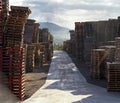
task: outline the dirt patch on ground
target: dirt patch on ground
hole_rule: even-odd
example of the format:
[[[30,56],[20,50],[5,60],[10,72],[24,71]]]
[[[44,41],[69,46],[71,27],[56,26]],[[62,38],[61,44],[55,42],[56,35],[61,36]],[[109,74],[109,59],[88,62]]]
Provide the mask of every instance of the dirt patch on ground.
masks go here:
[[[35,68],[32,73],[28,73],[25,75],[26,79],[25,84],[26,90],[26,94],[25,99],[26,99],[33,95],[38,89],[44,85],[46,80],[50,65],[51,64],[47,64],[42,67],[40,68]]]

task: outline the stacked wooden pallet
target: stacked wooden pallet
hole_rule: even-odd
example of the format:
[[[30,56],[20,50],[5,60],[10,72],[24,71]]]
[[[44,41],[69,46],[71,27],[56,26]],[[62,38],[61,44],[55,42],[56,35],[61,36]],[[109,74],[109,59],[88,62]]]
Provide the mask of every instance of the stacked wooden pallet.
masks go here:
[[[105,71],[105,78],[108,79],[108,75],[107,62],[110,62],[111,63],[115,61],[115,54],[116,46],[112,45],[106,45],[98,47],[101,49],[105,49],[106,51],[106,55],[105,60],[106,64],[105,68],[106,66]]]
[[[109,63],[110,62],[107,63],[108,75],[108,83],[107,90],[110,91],[120,91],[120,37],[116,37],[115,40],[116,51],[115,52],[115,62]]]
[[[101,49],[104,49],[108,52],[106,58],[106,62],[114,62],[115,60],[115,54],[116,46],[112,45],[106,45],[98,47]]]
[[[2,8],[2,0],[0,0],[0,47],[2,47],[3,39],[3,25],[2,27],[3,21]]]
[[[5,33],[4,38],[4,46],[7,47],[15,47],[13,46],[17,47],[15,46],[19,47],[23,47],[23,39],[24,29],[23,29],[25,25],[27,18],[30,13],[30,12],[29,8],[25,7],[21,7],[11,6],[11,11],[9,13],[9,17],[7,21]]]
[[[108,79],[107,90],[110,91],[120,91],[120,63],[114,62],[112,63],[108,63]]]
[[[42,57],[44,57],[44,53],[45,47],[43,43],[38,43],[34,45],[36,46],[35,54],[35,66],[36,68],[40,68],[40,67],[44,65],[42,64],[46,61],[43,59],[46,59]]]
[[[3,15],[2,13],[3,17],[3,21],[5,24],[8,17],[9,7],[9,0],[2,0],[2,5],[3,11],[2,9]]]
[[[5,26],[4,37],[3,48],[1,49],[2,55],[2,62],[1,60],[2,68],[1,66],[3,74],[4,72],[5,77],[3,77],[3,81],[16,96],[21,100],[23,100],[25,95],[25,88],[24,84],[25,78],[24,79],[25,69],[25,50],[23,45],[23,41],[24,27],[28,16],[30,12],[29,8],[25,7],[23,7],[11,6],[11,11],[9,12],[9,16]]]
[[[91,55],[91,77],[98,79],[104,78],[105,76],[105,61],[104,63],[105,59],[105,53],[106,55],[105,49],[93,49]]]
[[[35,64],[34,63],[34,58],[35,54],[34,56],[35,52],[35,46],[31,44],[32,45],[28,45],[27,48],[26,62],[26,72],[29,73],[27,72],[32,72]]]
[[[34,28],[35,20],[31,19],[28,19],[26,25],[25,26],[24,39],[24,43],[27,44],[31,44],[33,40]]]
[[[116,62],[120,62],[120,37],[116,37],[115,40],[116,49],[115,56],[115,60]]]
[[[91,58],[91,50],[95,48],[95,42],[93,38],[91,37],[86,37],[84,40],[84,60],[87,66],[88,63],[90,66]]]
[[[32,40],[33,38],[32,42],[34,43],[38,43],[39,39],[39,23],[34,23],[34,32],[33,36]]]
[[[25,52],[24,48],[13,48],[7,47],[9,48],[3,48],[0,50],[1,56],[2,54],[2,59],[1,64],[3,65],[0,65],[1,66],[0,68],[2,68],[2,71],[4,75],[2,78],[4,85],[5,83],[12,92],[13,93],[21,100],[24,98],[25,94],[25,84],[24,86],[25,77],[24,79],[25,74],[24,76],[25,72]]]

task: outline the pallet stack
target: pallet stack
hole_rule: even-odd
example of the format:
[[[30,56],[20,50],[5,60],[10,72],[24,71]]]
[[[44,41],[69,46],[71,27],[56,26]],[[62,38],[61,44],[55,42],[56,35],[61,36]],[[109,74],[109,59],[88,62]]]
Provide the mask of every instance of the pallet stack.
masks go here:
[[[43,66],[43,59],[44,47],[41,43],[38,43],[34,44],[36,48],[35,53],[35,68],[39,68]]]
[[[25,77],[24,79],[25,69],[25,49],[23,43],[24,27],[29,14],[30,14],[30,12],[29,8],[25,7],[23,7],[11,6],[11,11],[9,12],[9,16],[7,22],[5,26],[6,26],[4,33],[3,49],[2,47],[1,49],[2,57],[2,61],[0,61],[2,65],[1,66],[3,74],[4,72],[5,77],[3,77],[3,83],[5,83],[9,88],[12,92],[14,94],[21,100],[23,100],[25,96],[25,87],[24,83]]]
[[[116,37],[115,40],[116,51],[115,52],[115,62],[109,63],[110,62],[107,63],[108,73],[108,81],[107,90],[110,91],[120,91],[120,37]]]
[[[73,30],[71,30],[69,31],[70,35],[70,42],[71,40],[70,45],[70,53],[75,56],[75,53],[76,49],[75,51],[76,47],[76,38],[75,31]]]
[[[120,63],[120,37],[116,37],[115,40],[116,49],[115,56],[115,61]]]
[[[106,64],[108,65],[108,77],[107,90],[110,91],[118,91],[116,92],[120,91],[120,63],[116,62],[112,62],[114,63],[110,63]]]
[[[23,43],[24,29],[25,24],[28,17],[30,13],[30,11],[28,7],[23,7],[11,6],[11,11],[9,13],[9,17],[6,24],[6,28],[4,38],[4,46],[7,47],[15,47],[13,46],[17,47],[15,46],[19,47],[23,47]]]
[[[31,45],[29,44],[28,46],[27,44],[27,48],[26,61],[26,73],[31,72],[32,72],[35,65],[34,61],[35,53],[35,46],[31,44]]]
[[[2,78],[4,84],[8,86],[8,87],[12,92],[14,94],[21,100],[23,100],[23,99],[25,95],[25,83],[24,85],[25,79],[25,67],[24,69],[25,65],[25,52],[24,48],[19,48],[13,47],[15,48],[11,48],[7,47],[9,48],[5,48],[0,51],[2,54],[2,71],[4,75]]]
[[[50,61],[53,54],[53,38],[51,34],[49,32],[47,28],[42,28],[44,29],[40,29],[39,32],[39,44],[40,42],[43,47],[43,64],[49,63],[49,61]]]
[[[2,11],[3,13],[2,8],[2,0],[0,0],[0,49],[2,47],[3,41],[3,25],[2,27],[3,23],[3,18]]]
[[[106,58],[106,62],[114,62],[115,60],[115,54],[116,46],[112,45],[106,45],[98,47],[101,49],[104,49],[108,52]]]
[[[93,49],[91,55],[91,66],[92,64],[91,69],[91,77],[94,78],[98,79],[105,78],[105,61],[104,63],[105,59],[105,57],[104,59],[106,52],[105,54],[105,49]]]
[[[84,40],[84,60],[86,65],[90,65],[91,63],[91,50],[95,48],[95,42],[93,38],[91,37],[86,37]]]
[[[84,51],[83,53],[84,46],[84,42],[85,34],[83,34],[84,30],[83,29],[84,23],[76,22],[75,21],[75,26],[76,40],[76,57],[81,61],[85,60],[84,59]]]
[[[2,14],[4,19],[3,20],[3,21],[5,24],[8,17],[9,7],[9,0],[2,0],[2,2],[3,14]]]
[[[31,19],[28,19],[26,24],[25,25],[24,38],[24,43],[27,44],[31,44],[33,40],[33,35],[35,30],[34,29],[35,20]]]
[[[34,23],[34,31],[32,43],[38,43],[39,39],[39,23]]]

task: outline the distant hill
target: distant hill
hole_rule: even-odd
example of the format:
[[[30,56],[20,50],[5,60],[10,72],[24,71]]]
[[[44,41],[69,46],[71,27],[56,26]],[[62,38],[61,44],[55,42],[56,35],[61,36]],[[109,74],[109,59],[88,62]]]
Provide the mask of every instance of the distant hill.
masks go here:
[[[53,23],[47,22],[40,22],[40,28],[48,28],[50,32],[54,37],[54,42],[57,43],[61,43],[66,40],[70,38],[69,33],[69,29],[64,27],[62,27]]]

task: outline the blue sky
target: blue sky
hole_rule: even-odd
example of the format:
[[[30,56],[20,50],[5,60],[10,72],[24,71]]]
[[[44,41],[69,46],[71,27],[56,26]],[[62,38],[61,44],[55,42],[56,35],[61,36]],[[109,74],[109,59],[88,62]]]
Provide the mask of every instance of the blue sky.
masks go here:
[[[28,6],[31,10],[32,12],[29,17],[29,18],[34,19],[38,22],[50,22],[58,24],[62,26],[67,27],[73,29],[74,29],[74,22],[92,21],[101,20],[107,20],[110,18],[116,19],[120,14],[120,1],[118,0],[10,0],[10,5],[24,6]]]

